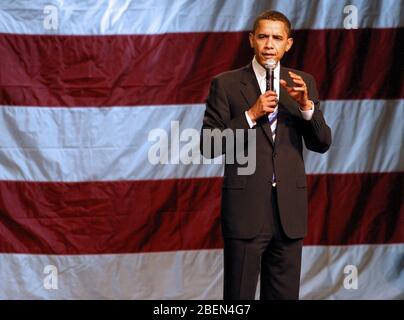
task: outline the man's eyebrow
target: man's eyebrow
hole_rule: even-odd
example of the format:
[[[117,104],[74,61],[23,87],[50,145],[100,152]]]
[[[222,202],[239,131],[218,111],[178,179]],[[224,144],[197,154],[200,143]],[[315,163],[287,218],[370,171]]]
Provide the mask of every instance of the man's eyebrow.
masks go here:
[[[271,36],[270,35],[270,34],[263,33],[259,33],[258,36],[265,37]],[[272,34],[273,37],[282,38],[283,38],[283,35],[281,34]]]

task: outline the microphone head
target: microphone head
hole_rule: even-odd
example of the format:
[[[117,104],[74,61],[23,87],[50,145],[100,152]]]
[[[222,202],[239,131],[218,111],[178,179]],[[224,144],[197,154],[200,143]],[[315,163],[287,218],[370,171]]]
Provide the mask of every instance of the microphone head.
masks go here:
[[[271,59],[266,60],[265,63],[265,68],[268,69],[274,69],[276,67],[277,63],[277,61],[276,60],[271,58]]]

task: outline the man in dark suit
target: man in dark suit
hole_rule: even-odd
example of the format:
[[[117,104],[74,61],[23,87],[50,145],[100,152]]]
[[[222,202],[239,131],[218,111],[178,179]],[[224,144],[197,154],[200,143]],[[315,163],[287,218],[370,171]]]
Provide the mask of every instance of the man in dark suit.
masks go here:
[[[249,37],[250,43],[255,53],[253,61],[245,67],[218,75],[212,81],[201,132],[214,130],[219,133],[228,130],[255,130],[256,148],[256,169],[252,175],[239,175],[237,169],[241,167],[241,163],[226,163],[222,193],[221,223],[224,240],[224,299],[254,299],[259,275],[260,275],[260,299],[298,299],[299,295],[302,242],[306,234],[307,218],[307,189],[304,163],[302,153],[303,139],[307,148],[313,151],[323,153],[327,151],[331,143],[331,130],[327,125],[321,112],[314,78],[309,74],[280,66],[280,60],[293,44],[290,22],[281,12],[267,11],[258,16]],[[273,71],[273,90],[268,90],[267,81],[269,74],[267,64],[269,59],[274,59],[277,65]],[[201,138],[201,151],[206,156],[217,156],[204,148],[207,139],[202,132]],[[252,142],[247,140],[246,145]]]

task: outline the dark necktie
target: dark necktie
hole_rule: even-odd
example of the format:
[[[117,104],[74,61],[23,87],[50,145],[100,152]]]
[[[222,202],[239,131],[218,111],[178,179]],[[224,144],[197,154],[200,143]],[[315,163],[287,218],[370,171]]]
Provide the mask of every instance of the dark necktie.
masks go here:
[[[274,84],[274,69],[272,68],[266,68],[266,91],[271,90],[271,91],[275,91]],[[277,119],[277,112],[271,113],[268,117],[272,132],[275,134],[276,132],[276,126],[273,126],[274,123]]]

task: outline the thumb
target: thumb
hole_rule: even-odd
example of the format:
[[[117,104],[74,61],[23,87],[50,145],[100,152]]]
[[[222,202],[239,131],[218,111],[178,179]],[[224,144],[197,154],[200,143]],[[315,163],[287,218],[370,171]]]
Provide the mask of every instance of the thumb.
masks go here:
[[[292,88],[288,86],[286,81],[282,79],[281,81],[280,79],[280,83],[283,88],[289,93],[293,90]]]

